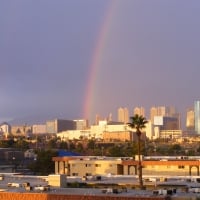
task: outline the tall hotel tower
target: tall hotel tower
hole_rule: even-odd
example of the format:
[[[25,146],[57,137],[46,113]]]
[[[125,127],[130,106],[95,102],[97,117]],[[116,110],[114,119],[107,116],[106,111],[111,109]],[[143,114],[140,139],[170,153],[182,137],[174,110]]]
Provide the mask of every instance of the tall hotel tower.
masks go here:
[[[195,101],[194,104],[194,109],[195,123],[195,130],[197,134],[200,134],[200,101]]]
[[[195,118],[194,109],[193,108],[189,108],[188,110],[187,108],[186,119],[186,127],[188,131],[194,131],[195,123],[194,124]]]
[[[168,107],[170,106],[160,106],[156,107],[151,107],[150,112],[150,117],[152,124],[154,121],[154,117],[157,116],[163,116],[167,117],[166,116],[170,117],[174,117],[176,114],[176,109],[172,106]],[[178,118],[177,115],[176,117]]]
[[[129,121],[129,112],[127,108],[121,108],[121,106],[118,110],[118,122],[128,123]]]
[[[139,114],[137,115],[141,116],[145,117],[145,111],[144,107],[135,107],[133,111],[134,116],[135,114]]]

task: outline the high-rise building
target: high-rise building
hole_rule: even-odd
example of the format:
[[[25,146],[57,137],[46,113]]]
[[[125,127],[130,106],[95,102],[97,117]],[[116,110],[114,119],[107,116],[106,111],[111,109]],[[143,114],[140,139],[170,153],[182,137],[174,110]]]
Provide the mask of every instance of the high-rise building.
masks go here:
[[[153,125],[154,121],[154,117],[158,115],[157,112],[157,108],[155,107],[151,107],[150,110],[150,119]]]
[[[200,134],[200,101],[195,101],[194,104],[194,115],[195,119],[194,117],[195,121],[194,119],[195,123],[195,130],[197,134]]]
[[[118,110],[118,122],[128,123],[129,121],[129,112],[127,108],[126,107],[124,108],[120,107]]]
[[[134,116],[135,114],[139,114],[137,115],[141,116],[145,117],[145,111],[144,107],[135,107],[133,111]]]
[[[150,117],[152,124],[154,121],[154,117],[157,116],[174,117],[178,117],[178,116],[174,107],[172,106],[168,107],[170,106],[159,106],[157,107],[151,107],[150,112]]]
[[[97,114],[96,113],[95,120],[95,125],[98,125],[100,120],[101,120],[101,117]]]
[[[88,128],[89,127],[89,123],[88,120],[84,119],[79,119],[77,120],[73,120],[75,123],[75,129],[78,130],[84,130]]]
[[[194,124],[195,119],[194,116],[195,118],[194,113],[194,109],[190,108],[188,110],[187,108],[186,119],[186,129],[189,131],[194,131],[195,123]]]
[[[46,129],[47,133],[53,134],[68,130],[75,130],[75,122],[72,120],[54,119],[56,120],[50,120],[46,121]]]

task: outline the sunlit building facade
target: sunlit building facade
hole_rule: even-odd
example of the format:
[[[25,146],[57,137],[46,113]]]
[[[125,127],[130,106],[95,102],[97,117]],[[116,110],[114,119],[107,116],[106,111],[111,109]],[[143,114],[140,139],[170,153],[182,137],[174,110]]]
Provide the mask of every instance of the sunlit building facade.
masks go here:
[[[156,107],[151,107],[150,112],[150,119],[153,124],[154,120],[154,117],[157,116],[173,117],[180,118],[179,114],[176,113],[176,109],[172,106],[160,106]]]
[[[134,116],[135,114],[139,114],[137,115],[141,116],[145,117],[145,111],[144,107],[135,107],[133,111]]]
[[[200,134],[200,101],[195,101],[194,104],[194,109],[195,123],[195,130],[197,134]]]
[[[194,131],[195,123],[195,118],[194,109],[191,108],[187,110],[186,117],[186,127],[188,131]]]
[[[129,112],[127,108],[126,107],[124,108],[120,107],[118,110],[118,122],[128,123],[129,121]]]

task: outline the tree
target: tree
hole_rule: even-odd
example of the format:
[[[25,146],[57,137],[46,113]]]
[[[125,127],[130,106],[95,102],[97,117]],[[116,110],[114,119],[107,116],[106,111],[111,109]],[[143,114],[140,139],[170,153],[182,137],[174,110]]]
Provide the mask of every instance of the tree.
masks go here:
[[[54,173],[55,168],[54,167],[54,162],[52,161],[52,157],[54,157],[58,155],[57,151],[49,150],[44,150],[44,149],[40,151],[35,152],[37,153],[37,159],[34,163],[30,164],[28,168],[33,172],[38,175],[48,175],[52,173]]]
[[[148,122],[145,117],[141,116],[140,116],[137,114],[133,115],[135,116],[130,117],[131,122],[129,123],[128,124],[129,127],[136,130],[137,139],[138,145],[138,173],[139,181],[139,185],[142,190],[143,187],[142,172],[141,155],[141,141],[142,129],[146,127],[146,123]]]

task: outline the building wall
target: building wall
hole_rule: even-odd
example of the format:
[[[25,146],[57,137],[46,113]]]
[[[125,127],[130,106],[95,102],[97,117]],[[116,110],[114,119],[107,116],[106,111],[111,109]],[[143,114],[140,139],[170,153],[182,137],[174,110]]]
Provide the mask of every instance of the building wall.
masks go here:
[[[194,130],[195,124],[195,120],[194,109],[189,109],[187,110],[186,121],[186,126],[187,130]]]
[[[167,139],[165,138],[174,139],[181,138],[182,136],[182,130],[164,130],[160,131],[160,138],[162,138]]]
[[[121,161],[114,161],[110,162],[110,160],[80,160],[82,161],[75,160],[71,160],[73,161],[69,161],[70,167],[70,175],[73,176],[84,176],[101,175],[105,175],[109,174],[118,175],[123,173],[121,172],[120,174],[117,166],[121,164]]]
[[[173,116],[177,115],[176,110],[173,106],[160,106],[156,107],[151,107],[150,112],[150,119],[153,124],[154,120],[154,117],[157,116],[162,116],[175,117]]]
[[[145,109],[142,107],[135,107],[133,111],[133,115],[138,114],[140,116],[146,117],[145,114]]]
[[[75,130],[75,122],[72,120],[68,120],[57,119],[53,120],[50,120],[46,122],[46,127],[47,133],[53,134],[64,131],[69,130]]]
[[[83,130],[88,129],[89,125],[88,120],[82,119],[78,120],[73,120],[75,123],[75,129],[78,130]]]
[[[196,134],[200,134],[200,101],[195,101],[194,103],[194,107],[195,121],[195,131],[198,133]]]
[[[47,133],[46,126],[45,124],[36,124],[32,126],[32,130],[33,134],[43,134]]]
[[[121,108],[121,106],[118,110],[118,121],[121,122],[128,123],[129,121],[129,112],[127,108]]]
[[[11,133],[11,126],[9,124],[5,123],[4,123],[0,125],[0,132],[7,133],[7,134]]]
[[[88,138],[90,139],[91,137],[90,130],[67,130],[69,131],[65,131],[57,133],[57,137],[60,137],[62,141],[63,140],[71,140],[75,139]]]
[[[184,176],[188,176],[189,168],[188,166],[181,166],[183,165],[177,166],[173,166],[169,165],[165,166],[155,165],[149,165],[151,166],[147,166],[143,167],[143,174],[148,175],[167,175]]]
[[[30,133],[32,133],[32,126],[24,125],[15,125],[11,127],[11,133],[15,136],[26,136]]]
[[[70,160],[65,160],[65,158],[55,157],[53,159],[55,163],[55,174],[66,174],[72,176],[80,176],[80,177],[84,176],[105,175],[111,174],[116,175],[137,175],[137,169],[138,161],[134,160],[130,160],[130,158],[121,158],[99,157],[90,157],[70,158]],[[144,160],[142,161],[143,169],[143,175],[164,175],[185,176],[191,176],[189,175],[199,176],[200,172],[200,160],[179,160],[181,159],[173,160],[165,160],[159,160],[155,161],[155,160],[150,161]]]
[[[103,132],[103,140],[108,142],[109,141],[132,141],[132,132],[128,131],[117,131],[113,132]]]

